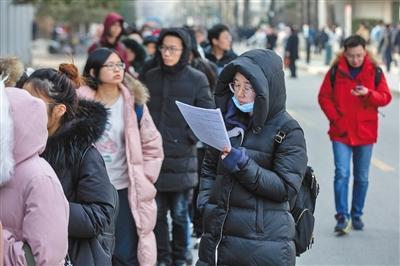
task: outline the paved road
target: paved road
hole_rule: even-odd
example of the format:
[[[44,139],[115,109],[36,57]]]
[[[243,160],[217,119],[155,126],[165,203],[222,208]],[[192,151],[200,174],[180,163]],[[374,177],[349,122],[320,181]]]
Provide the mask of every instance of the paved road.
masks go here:
[[[290,112],[300,123],[304,129],[308,148],[309,164],[313,166],[318,176],[321,188],[320,195],[317,202],[315,235],[316,241],[312,249],[296,260],[298,265],[400,265],[399,252],[399,160],[399,96],[394,96],[392,103],[387,107],[380,110],[386,117],[380,116],[379,141],[374,148],[373,161],[370,173],[370,186],[367,199],[364,218],[366,226],[364,231],[351,231],[349,235],[341,237],[336,237],[333,231],[335,223],[334,216],[335,212],[333,194],[333,160],[331,144],[326,133],[328,128],[327,120],[318,106],[317,99],[318,90],[322,79],[322,75],[312,75],[302,72],[299,79],[288,79],[286,84],[287,90],[287,107]],[[193,255],[197,258],[197,250],[193,250]]]
[[[346,237],[336,237],[333,233],[334,221],[333,216],[335,212],[333,196],[333,159],[330,142],[326,133],[328,126],[327,120],[320,110],[316,100],[322,76],[315,76],[305,75],[297,80],[288,80],[287,84],[288,92],[288,109],[299,121],[304,128],[308,147],[309,162],[315,169],[321,184],[321,192],[316,213],[316,243],[312,250],[302,256],[298,261],[298,265],[399,265],[399,145],[399,96],[394,96],[392,103],[387,107],[380,109],[385,117],[380,116],[379,139],[374,148],[372,166],[370,170],[370,186],[367,198],[364,218],[366,226],[363,232],[353,231]]]

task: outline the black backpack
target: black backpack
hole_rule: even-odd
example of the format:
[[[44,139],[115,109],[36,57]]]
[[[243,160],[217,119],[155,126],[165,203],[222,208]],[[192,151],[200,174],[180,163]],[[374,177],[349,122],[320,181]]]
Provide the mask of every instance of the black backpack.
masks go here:
[[[313,170],[310,166],[307,166],[306,172],[303,178],[301,186],[296,198],[292,201],[290,201],[291,213],[295,221],[296,234],[294,239],[296,250],[296,256],[299,256],[311,247],[314,242],[314,235],[313,235],[315,219],[314,214],[316,204],[316,200],[319,193],[319,185]],[[278,130],[274,138],[276,145],[279,145],[290,131],[297,129],[302,130],[296,120],[289,120]]]
[[[338,70],[338,65],[336,64],[331,67],[330,76],[330,81],[331,87],[333,90],[335,82],[336,78],[337,68]],[[374,83],[375,87],[377,87],[382,77],[383,72],[381,68],[377,66],[375,66],[375,76]]]

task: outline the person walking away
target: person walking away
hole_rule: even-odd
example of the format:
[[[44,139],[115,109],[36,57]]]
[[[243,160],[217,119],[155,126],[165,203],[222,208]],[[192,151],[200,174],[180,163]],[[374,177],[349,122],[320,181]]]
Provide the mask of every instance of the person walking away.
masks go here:
[[[277,43],[278,37],[278,33],[277,35],[276,30],[273,26],[269,26],[267,29],[267,44],[266,48],[271,50],[275,50]]]
[[[397,65],[399,73],[400,75],[400,22],[398,25],[397,23],[397,28],[394,40],[394,50],[397,55]],[[400,87],[400,84],[399,85]]]
[[[383,60],[385,64],[387,72],[389,73],[391,68],[393,49],[394,51],[394,37],[392,31],[391,25],[387,23],[379,48],[379,50],[382,54]]]
[[[371,160],[373,145],[377,140],[378,114],[378,108],[387,105],[391,100],[391,95],[385,77],[382,72],[366,53],[366,42],[360,35],[353,35],[344,40],[344,52],[338,56],[337,62],[326,74],[319,92],[318,99],[321,108],[327,117],[330,125],[328,133],[332,142],[335,166],[334,189],[336,213],[335,218],[337,222],[334,230],[340,235],[348,233],[352,225],[354,230],[361,230],[365,227],[362,220],[363,210],[368,188],[369,170]],[[348,190],[350,174],[350,162],[353,155],[353,173],[353,190],[351,208],[348,208]],[[336,72],[332,78],[332,71]],[[378,80],[375,75],[380,75]]]
[[[119,197],[119,211],[116,223],[116,230],[115,234],[116,242],[112,261],[112,265],[140,265],[151,266],[155,265],[157,253],[155,237],[153,231],[156,222],[157,212],[155,199],[156,191],[154,184],[157,180],[163,158],[162,139],[154,124],[146,105],[145,89],[140,82],[135,83],[133,78],[125,83],[128,74],[124,73],[125,65],[122,59],[116,51],[106,48],[99,48],[91,53],[86,62],[83,73],[87,86],[83,86],[78,89],[78,95],[83,98],[93,99],[102,103],[110,110],[110,118],[105,131],[100,139],[96,142],[96,146],[104,159],[111,183],[117,189]]]
[[[220,73],[225,65],[237,57],[236,53],[232,49],[232,36],[227,26],[222,24],[215,24],[212,28],[208,30],[208,34],[209,46],[205,48],[205,57],[209,60],[217,65],[218,69],[218,73]]]
[[[302,28],[303,36],[305,40],[306,50],[306,63],[308,64],[310,63],[311,53],[311,47],[314,41],[312,37],[312,33],[311,32],[312,30],[308,24],[304,24]]]
[[[373,49],[374,54],[376,54],[378,50],[382,39],[384,34],[385,29],[385,25],[383,21],[384,20],[380,20],[377,25],[374,26],[371,30],[370,39],[371,37],[371,44],[373,45],[372,49]]]
[[[127,67],[128,65],[128,61],[125,46],[119,41],[123,33],[123,28],[124,20],[122,16],[114,12],[110,12],[105,18],[103,24],[103,32],[101,36],[99,41],[97,41],[90,46],[88,50],[88,54],[89,54],[98,48],[104,47],[116,50],[123,60]]]
[[[359,25],[359,27],[356,32],[355,34],[361,36],[366,42],[368,44],[370,40],[370,34],[368,29],[366,23],[362,21]]]
[[[69,214],[68,203],[64,195],[60,182],[51,166],[43,159],[38,156],[45,150],[47,135],[47,115],[46,106],[43,101],[33,97],[23,90],[11,87],[5,88],[1,83],[0,88],[0,112],[1,116],[0,123],[1,144],[0,149],[0,221],[3,227],[0,241],[3,246],[3,255],[0,260],[5,265],[26,265],[30,263],[37,265],[54,265],[63,266],[68,247],[68,220]]]
[[[149,109],[155,123],[163,138],[163,145],[165,153],[165,157],[159,178],[156,184],[158,213],[155,231],[157,240],[158,258],[158,265],[185,265],[188,239],[188,192],[197,185],[197,168],[196,145],[198,140],[188,126],[175,103],[176,100],[192,105],[205,108],[210,108],[214,106],[210,93],[209,84],[205,75],[189,66],[190,42],[187,31],[183,28],[166,28],[160,34],[158,47],[161,60],[160,65],[146,73],[144,80],[150,93]],[[171,210],[172,226],[172,248],[170,244],[167,214]]]
[[[296,61],[299,57],[299,40],[297,32],[297,28],[296,30],[293,26],[291,27],[290,28],[290,34],[287,40],[285,48],[285,57],[289,57],[289,67],[291,74],[292,79],[297,77],[296,70],[297,69],[296,65]]]
[[[43,100],[49,107],[49,120],[48,127],[49,135],[44,153],[41,156],[48,161],[57,174],[69,203],[70,215],[68,230],[69,244],[68,255],[73,265],[111,265],[111,259],[114,247],[114,232],[117,210],[118,196],[111,184],[102,157],[93,144],[99,139],[105,129],[107,121],[107,111],[102,104],[92,101],[78,100],[76,90],[82,81],[76,66],[72,64],[61,64],[58,70],[47,68],[35,70],[23,86],[30,94]]]
[[[282,143],[275,145],[274,137],[281,126],[288,122],[298,124],[285,110],[286,94],[282,59],[274,51],[258,49],[246,52],[228,64],[220,74],[215,93],[216,106],[221,109],[232,147],[221,151],[211,147],[207,147],[201,173],[198,205],[203,217],[204,231],[200,242],[198,266],[217,265],[295,265],[296,252],[294,243],[295,223],[291,215],[289,201],[293,200],[300,188],[307,165],[306,145],[303,133],[300,127],[289,132]]]

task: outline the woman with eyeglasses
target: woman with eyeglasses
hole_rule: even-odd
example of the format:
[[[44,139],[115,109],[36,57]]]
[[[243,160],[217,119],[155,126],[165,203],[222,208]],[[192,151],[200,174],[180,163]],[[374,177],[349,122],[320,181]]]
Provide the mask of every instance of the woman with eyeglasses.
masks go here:
[[[243,54],[224,67],[219,77],[215,93],[216,106],[221,109],[232,147],[220,151],[211,147],[207,148],[201,172],[200,189],[197,203],[202,214],[204,229],[200,244],[197,266],[216,265],[295,265],[296,252],[294,243],[295,223],[290,212],[289,201],[293,200],[300,188],[307,164],[306,146],[303,133],[299,125],[286,111],[286,95],[282,60],[275,52],[268,50],[253,50]],[[293,126],[281,143],[275,143],[274,138],[280,128],[288,122]]]
[[[55,171],[60,181],[69,204],[70,214],[68,228],[68,236],[69,242],[67,259],[74,265],[111,265],[111,259],[114,242],[114,225],[117,211],[118,195],[111,184],[102,158],[99,152],[93,145],[101,136],[105,130],[107,119],[107,111],[103,105],[94,101],[78,100],[76,90],[81,82],[77,67],[71,64],[61,64],[58,70],[48,68],[44,69],[39,69],[32,73],[24,85],[24,89],[28,91],[31,95],[42,99],[47,105],[48,120],[47,127],[49,135],[45,150],[41,156],[48,161]]]
[[[162,134],[165,157],[159,178],[156,184],[157,192],[157,203],[158,211],[157,224],[155,230],[157,240],[158,258],[158,265],[185,265],[189,234],[188,215],[189,191],[198,184],[196,147],[197,139],[181,115],[175,102],[177,100],[192,105],[205,108],[210,108],[214,106],[211,95],[208,81],[206,76],[189,65],[190,47],[190,40],[187,31],[183,28],[168,28],[162,30],[159,37],[158,50],[159,65],[145,74],[144,79],[145,83],[149,89],[150,95],[149,109],[158,129]],[[170,241],[167,214],[171,210],[172,226],[172,242]]]
[[[125,65],[118,53],[114,50],[106,48],[100,48],[95,50],[89,55],[83,72],[87,85],[82,87],[78,91],[81,97],[97,100],[106,105],[110,113],[110,117],[104,133],[96,145],[105,161],[108,174],[112,183],[119,193],[119,212],[116,223],[116,243],[113,258],[113,265],[144,265],[153,266],[156,262],[156,243],[153,231],[156,221],[157,212],[155,199],[156,191],[154,184],[158,177],[163,158],[162,139],[154,124],[146,105],[147,97],[145,88],[142,84],[124,73]]]

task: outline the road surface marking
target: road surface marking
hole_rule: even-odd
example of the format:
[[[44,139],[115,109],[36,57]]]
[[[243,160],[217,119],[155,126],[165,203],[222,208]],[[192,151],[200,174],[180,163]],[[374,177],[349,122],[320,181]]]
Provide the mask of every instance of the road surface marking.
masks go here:
[[[372,159],[372,165],[384,172],[394,172],[395,170],[395,168],[378,159],[374,157]]]

